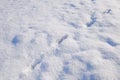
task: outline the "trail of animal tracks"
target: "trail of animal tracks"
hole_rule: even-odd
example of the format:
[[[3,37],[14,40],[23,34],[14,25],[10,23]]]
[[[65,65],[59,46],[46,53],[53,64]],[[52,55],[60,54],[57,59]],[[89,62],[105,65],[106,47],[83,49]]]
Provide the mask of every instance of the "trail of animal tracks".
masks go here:
[[[120,80],[120,23],[120,0],[0,0],[0,80]]]

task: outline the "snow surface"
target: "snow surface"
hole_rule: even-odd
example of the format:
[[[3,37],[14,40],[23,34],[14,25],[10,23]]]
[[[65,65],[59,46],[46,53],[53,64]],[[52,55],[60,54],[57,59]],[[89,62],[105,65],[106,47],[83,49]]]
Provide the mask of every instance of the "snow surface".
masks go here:
[[[120,80],[120,0],[0,0],[0,80]]]

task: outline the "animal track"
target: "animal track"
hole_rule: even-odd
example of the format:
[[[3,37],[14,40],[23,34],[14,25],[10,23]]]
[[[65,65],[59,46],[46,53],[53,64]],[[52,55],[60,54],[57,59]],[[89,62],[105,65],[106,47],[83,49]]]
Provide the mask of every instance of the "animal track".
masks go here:
[[[96,23],[97,19],[97,16],[96,18],[95,14],[94,12],[91,16],[91,21],[87,23],[87,26],[90,27]]]
[[[64,40],[68,38],[68,35],[64,35],[58,42],[58,44],[61,44]]]

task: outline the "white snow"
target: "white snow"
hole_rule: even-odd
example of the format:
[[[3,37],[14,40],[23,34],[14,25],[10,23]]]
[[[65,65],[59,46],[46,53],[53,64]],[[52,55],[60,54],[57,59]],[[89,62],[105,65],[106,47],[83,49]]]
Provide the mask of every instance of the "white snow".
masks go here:
[[[120,15],[119,17],[120,11],[120,0],[0,0],[0,80],[120,80],[120,21]]]

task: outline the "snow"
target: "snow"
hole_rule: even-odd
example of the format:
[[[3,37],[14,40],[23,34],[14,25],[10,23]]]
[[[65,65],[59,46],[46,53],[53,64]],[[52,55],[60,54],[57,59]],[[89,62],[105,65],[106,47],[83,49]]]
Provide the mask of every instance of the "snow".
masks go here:
[[[120,11],[120,1],[118,0],[60,0],[0,0],[0,80],[120,80],[120,26],[120,15],[119,17]]]

